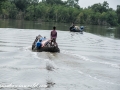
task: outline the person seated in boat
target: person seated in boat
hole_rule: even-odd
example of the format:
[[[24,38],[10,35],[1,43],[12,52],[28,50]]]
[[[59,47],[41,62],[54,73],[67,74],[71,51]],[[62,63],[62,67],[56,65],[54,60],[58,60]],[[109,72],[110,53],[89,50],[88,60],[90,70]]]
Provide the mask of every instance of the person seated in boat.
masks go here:
[[[79,26],[75,26],[75,29],[76,31],[80,31],[80,27]]]
[[[84,30],[84,26],[80,26],[80,31],[83,31]]]
[[[54,26],[52,31],[51,32],[50,37],[51,35],[51,45],[55,44],[56,45],[57,45],[56,41],[57,35],[56,27]]]
[[[46,39],[41,42],[42,46],[40,47],[50,47],[51,40],[50,39]]]
[[[35,45],[37,49],[40,49],[42,45],[42,43],[38,40]]]
[[[47,37],[37,36],[35,42],[36,40],[36,48],[38,49],[42,47],[43,47],[43,41],[47,39],[45,38]]]
[[[46,37],[41,37],[40,40],[41,43],[42,41],[46,40]]]
[[[36,43],[36,48],[39,49],[42,47],[51,47],[51,44],[52,40],[51,39],[47,39],[45,36],[43,39],[43,37],[39,39]],[[53,46],[55,46],[54,44]]]
[[[39,35],[37,36],[36,37],[36,38],[33,43],[33,46],[38,40],[38,39],[42,37],[43,36]]]

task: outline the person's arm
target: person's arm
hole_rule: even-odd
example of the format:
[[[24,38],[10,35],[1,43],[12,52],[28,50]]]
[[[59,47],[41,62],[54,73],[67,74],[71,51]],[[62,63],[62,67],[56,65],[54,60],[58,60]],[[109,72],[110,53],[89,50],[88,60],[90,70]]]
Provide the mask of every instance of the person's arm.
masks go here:
[[[50,38],[52,38],[52,32],[51,30]]]
[[[56,39],[57,37],[57,31],[56,33]]]

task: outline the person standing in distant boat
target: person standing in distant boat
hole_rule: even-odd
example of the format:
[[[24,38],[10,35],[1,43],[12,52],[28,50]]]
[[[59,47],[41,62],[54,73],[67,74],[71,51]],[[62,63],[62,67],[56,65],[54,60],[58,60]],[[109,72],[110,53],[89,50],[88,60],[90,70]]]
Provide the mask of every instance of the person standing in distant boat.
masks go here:
[[[52,42],[51,41],[51,45],[53,41],[54,44],[58,44],[56,42],[57,34],[56,27],[54,26],[52,31],[51,32],[51,36],[50,34]]]
[[[71,27],[75,28],[73,27],[75,26],[73,22],[71,26]]]
[[[75,26],[73,22],[71,26],[70,25],[70,30],[75,30]]]

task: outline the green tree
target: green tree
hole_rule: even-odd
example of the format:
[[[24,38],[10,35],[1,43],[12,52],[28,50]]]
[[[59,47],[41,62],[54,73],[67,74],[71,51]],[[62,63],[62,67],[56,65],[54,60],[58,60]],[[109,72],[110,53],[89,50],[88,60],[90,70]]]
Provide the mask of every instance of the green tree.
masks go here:
[[[78,4],[79,0],[67,0],[67,5],[71,6],[72,7],[78,7]]]
[[[26,11],[25,10],[28,6],[28,5],[36,3],[38,3],[38,0],[14,0],[11,2],[14,2],[17,8],[22,11]]]
[[[107,16],[107,21],[106,19],[107,23],[108,23],[112,26],[118,25],[117,24],[117,13],[116,15],[115,11],[108,11]]]
[[[3,6],[1,6],[3,2],[7,1],[5,0],[0,0],[0,13],[1,11],[1,7]]]
[[[7,1],[3,3],[2,4],[2,14],[3,18],[10,18],[15,19],[17,14],[17,9],[14,3],[12,3]]]
[[[100,3],[92,5],[91,8],[94,12],[100,12],[100,13],[108,11],[109,7],[109,5],[106,0],[105,2],[104,0],[103,4]]]
[[[117,11],[118,20],[118,24],[120,24],[120,5],[117,5],[117,9],[116,13]]]
[[[26,10],[25,17],[24,16],[25,20],[34,20],[34,5],[30,5]]]
[[[64,5],[64,2],[61,0],[42,0],[42,2],[45,2],[52,5],[55,4],[56,4],[59,5],[57,4]]]

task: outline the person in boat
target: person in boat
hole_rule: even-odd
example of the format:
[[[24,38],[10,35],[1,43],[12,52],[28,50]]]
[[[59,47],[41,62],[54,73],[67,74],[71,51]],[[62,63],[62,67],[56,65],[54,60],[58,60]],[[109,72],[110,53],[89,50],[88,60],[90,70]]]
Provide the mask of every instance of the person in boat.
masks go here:
[[[51,35],[51,46],[53,44],[57,45],[56,41],[57,35],[56,27],[54,26],[52,31],[51,32],[50,37]]]
[[[84,26],[80,26],[80,31],[83,31],[84,30]]]
[[[70,28],[70,30],[75,30],[75,26],[73,22]]]
[[[37,40],[36,44],[36,48],[39,49],[42,47],[44,47],[48,45],[49,43],[50,45],[51,40],[50,40],[45,37],[41,37]]]
[[[73,22],[71,26],[72,27],[74,28],[75,26]]]

